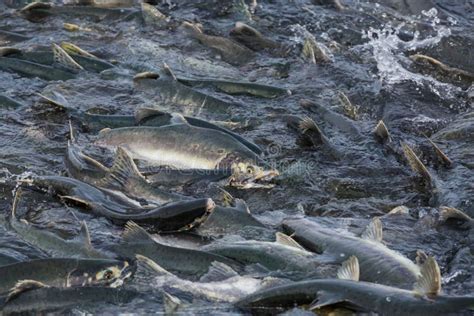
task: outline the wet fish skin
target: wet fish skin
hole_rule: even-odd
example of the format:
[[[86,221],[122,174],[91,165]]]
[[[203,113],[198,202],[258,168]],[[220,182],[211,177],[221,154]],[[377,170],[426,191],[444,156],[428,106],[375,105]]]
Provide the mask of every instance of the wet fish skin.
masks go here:
[[[277,87],[249,82],[241,82],[224,80],[204,79],[196,79],[178,78],[178,81],[191,86],[196,86],[213,87],[228,94],[234,95],[245,94],[258,97],[267,98],[275,98],[279,96],[286,95],[292,95],[290,90]]]
[[[213,262],[220,262],[238,269],[243,268],[240,264],[225,257],[199,250],[186,248],[169,246],[155,241],[152,236],[143,229],[134,223],[127,223],[125,232],[122,240],[119,244],[110,246],[110,249],[121,256],[134,259],[137,255],[141,255],[151,259],[164,268],[180,275],[193,278],[198,278],[207,273]]]
[[[136,78],[134,81],[135,86],[139,89],[147,91],[157,91],[163,103],[168,104],[175,104],[189,107],[197,112],[205,111],[214,114],[212,115],[226,114],[229,112],[229,108],[235,105],[222,100],[195,90],[171,78],[161,74],[161,77],[157,79],[147,78]]]
[[[140,159],[149,161],[155,164],[170,166],[181,169],[214,169],[233,163],[229,160],[254,163],[260,159],[256,154],[227,134],[219,131],[190,126],[189,124],[175,124],[157,128],[153,127],[132,127],[101,131],[98,136],[96,144],[109,147],[121,146],[128,150],[134,159]]]
[[[50,81],[53,80],[63,80],[63,81],[75,78],[76,76],[74,73],[53,67],[14,58],[6,57],[0,57],[0,70],[11,72],[15,72],[21,75],[29,77],[38,77],[42,79]]]
[[[21,34],[3,30],[0,30],[0,46],[4,46],[13,43],[26,41],[31,39],[31,37],[27,36]]]
[[[332,255],[334,262],[341,262],[353,254],[359,259],[361,280],[395,286],[402,288],[411,288],[419,276],[420,272],[420,268],[414,263],[407,258],[378,242],[340,234],[334,234],[334,232],[324,228],[313,222],[306,220],[285,220],[282,224],[284,231],[291,235],[297,241],[307,249],[320,253]]]
[[[296,304],[300,305],[309,304],[317,299],[319,295],[324,295],[321,299],[329,301],[334,298],[334,303],[342,302],[366,311],[372,311],[384,315],[443,315],[468,308],[474,309],[474,297],[464,296],[447,296],[441,295],[430,298],[417,294],[412,291],[378,284],[338,279],[322,279],[297,282],[268,289],[252,294],[236,304],[242,308],[275,307],[279,308],[292,307]]]
[[[122,224],[131,220],[146,226],[153,231],[182,231],[191,229],[198,225],[208,217],[212,212],[215,206],[212,199],[204,198],[168,203],[158,207],[152,206],[145,208],[140,206],[137,201],[134,205],[132,200],[113,193],[113,192],[99,189],[88,184],[71,178],[56,176],[42,176],[29,180],[29,184],[40,188],[49,190],[62,197],[87,206],[95,215],[105,217],[115,223]]]
[[[126,278],[128,274],[129,263],[125,261],[98,259],[49,258],[15,263],[0,267],[0,274],[2,278],[0,281],[0,293],[7,293],[20,280],[34,279],[50,286],[64,287],[75,286],[109,286]]]
[[[177,169],[166,167],[155,167],[151,166],[141,170],[148,181],[157,185],[172,186],[177,186],[186,185],[202,181],[206,181],[213,182],[223,180],[233,175],[232,169],[217,169],[213,170],[201,169]]]
[[[230,36],[239,42],[251,49],[255,51],[272,50],[281,50],[282,48],[278,43],[269,39],[264,37],[260,32],[253,28],[241,22],[237,22],[234,27],[229,33]]]
[[[120,288],[98,287],[75,287],[71,288],[51,287],[40,287],[42,288],[32,289],[25,292],[21,293],[16,297],[3,304],[1,310],[4,315],[8,315],[14,313],[37,313],[41,312],[62,310],[66,308],[80,308],[92,304],[102,304],[107,303],[119,305],[127,303],[140,296],[139,292]]]
[[[0,108],[3,109],[16,109],[23,106],[24,105],[20,103],[11,98],[8,97],[4,95],[0,95]]]

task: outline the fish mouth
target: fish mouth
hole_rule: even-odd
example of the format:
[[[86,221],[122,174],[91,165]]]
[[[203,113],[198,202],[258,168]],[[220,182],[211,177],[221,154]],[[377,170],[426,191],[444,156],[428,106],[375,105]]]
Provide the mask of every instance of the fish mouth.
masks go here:
[[[254,188],[268,189],[272,188],[276,185],[270,182],[275,178],[281,174],[276,170],[265,170],[259,172],[255,175],[248,176],[244,175],[243,176],[238,174],[231,177],[228,181],[227,185],[241,189],[249,189]]]
[[[119,277],[114,280],[110,283],[107,285],[112,288],[116,288],[122,286],[126,280],[130,278],[135,272],[137,267],[136,268],[136,264],[130,264],[126,261],[124,261],[124,264],[119,276]]]

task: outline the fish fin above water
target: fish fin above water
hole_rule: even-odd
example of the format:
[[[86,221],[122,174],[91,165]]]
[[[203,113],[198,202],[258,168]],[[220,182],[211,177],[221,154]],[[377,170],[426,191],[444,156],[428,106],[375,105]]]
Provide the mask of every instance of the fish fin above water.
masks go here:
[[[59,198],[64,201],[68,201],[76,203],[82,205],[86,207],[90,207],[90,202],[87,201],[74,196],[63,195],[59,195]]]
[[[383,232],[382,223],[379,217],[374,217],[368,225],[363,233],[362,232],[361,238],[364,239],[373,241],[378,242],[382,242],[383,236]]]
[[[3,57],[14,54],[20,54],[23,52],[20,49],[12,47],[0,47],[0,57]]]
[[[343,262],[341,267],[338,269],[337,274],[337,278],[355,281],[359,281],[360,271],[359,264],[358,260],[356,256],[350,256],[347,260]]]
[[[292,247],[297,249],[306,251],[298,242],[291,237],[283,233],[279,232],[277,232],[276,235],[276,242],[280,244]]]
[[[173,124],[184,124],[189,125],[189,124],[182,114],[176,113],[172,113],[171,116],[170,122]]]
[[[165,291],[162,292],[163,296],[163,302],[165,314],[172,314],[176,313],[178,309],[182,306],[182,301],[178,298],[177,297],[170,294]]]
[[[319,308],[339,303],[344,302],[344,299],[341,294],[322,290],[317,292],[317,298],[310,304],[308,309],[311,310],[319,309]]]
[[[401,144],[405,156],[412,170],[419,174],[422,177],[427,180],[427,181],[432,182],[432,177],[425,165],[424,165],[416,154],[410,146],[404,143]]]
[[[146,241],[154,242],[154,241],[151,235],[143,228],[139,226],[139,225],[132,221],[128,221],[125,225],[123,234],[122,235],[122,239],[129,242]]]
[[[432,146],[437,156],[442,162],[446,167],[448,167],[452,166],[453,162],[452,161],[429,137],[425,136]]]
[[[32,10],[41,9],[50,9],[54,6],[50,3],[44,2],[33,2],[23,7],[20,11],[22,13]]]
[[[234,200],[235,208],[245,212],[251,215],[251,212],[246,202],[242,199],[237,198]]]
[[[79,233],[76,237],[75,239],[84,243],[85,246],[90,249],[92,248],[92,246],[90,234],[88,227],[85,221],[82,221],[81,223],[81,227]]]
[[[58,64],[68,69],[76,70],[76,71],[80,70],[84,70],[84,68],[75,61],[64,49],[57,45],[57,44],[53,43],[52,46],[53,53],[54,57],[54,61]]]
[[[153,272],[154,275],[174,275],[171,273],[163,268],[154,261],[142,255],[137,254],[136,256],[137,262],[139,266],[138,268],[142,268],[146,270],[147,271]]]
[[[222,188],[217,188],[221,191],[222,195],[223,205],[224,206],[228,207],[232,205],[235,201],[234,197],[227,191]]]
[[[373,133],[375,134],[375,136],[383,142],[385,143],[386,142],[388,143],[392,141],[391,138],[391,136],[389,132],[387,127],[383,121],[384,120],[380,120],[376,126]]]
[[[148,72],[143,72],[136,74],[133,78],[134,81],[144,79],[155,79],[155,80],[160,78],[160,76],[158,73],[152,72],[150,72],[146,71]]]
[[[135,115],[135,123],[139,125],[141,123],[144,121],[154,117],[159,116],[170,115],[167,113],[156,109],[150,108],[140,108],[136,110]]]
[[[428,256],[425,252],[421,250],[417,250],[416,255],[415,261],[417,265],[421,266],[425,263],[428,258]]]
[[[185,21],[182,24],[183,27],[191,31],[196,34],[203,34],[203,32],[201,28],[196,24]]]
[[[421,274],[414,286],[413,291],[417,294],[424,296],[424,295],[431,296],[435,296],[439,294],[441,290],[441,275],[439,267],[436,261],[433,257],[428,257],[424,263],[421,267]]]
[[[236,271],[226,264],[222,263],[223,262],[214,261],[209,268],[207,273],[202,276],[199,280],[199,282],[213,282],[225,280],[239,275]]]
[[[71,120],[70,119],[68,123],[69,127],[70,140],[68,140],[68,147],[70,146],[70,142],[75,143],[76,141],[76,139],[74,135],[74,131],[73,129]]]
[[[102,186],[107,188],[114,187],[118,187],[122,189],[126,188],[128,182],[129,184],[130,179],[143,179],[143,181],[146,181],[144,177],[140,173],[135,163],[127,151],[123,148],[119,146],[116,150],[116,154],[114,162],[112,166],[104,177],[98,181],[97,185]]]
[[[409,214],[409,208],[403,205],[401,205],[394,208],[389,212],[388,211],[387,215],[398,215]]]
[[[8,302],[12,300],[21,294],[28,291],[45,287],[49,287],[49,286],[41,282],[34,280],[19,280],[15,285],[13,288],[11,288],[6,299],[5,298],[5,302]]]
[[[458,219],[465,221],[470,222],[474,221],[474,219],[462,211],[453,207],[441,206],[440,208],[439,217],[439,221],[441,222],[445,222],[449,219],[451,218]]]
[[[14,199],[13,200],[11,212],[11,216],[10,220],[16,220],[16,213],[21,195],[22,194],[22,190],[21,187],[17,187],[19,188],[15,191]]]
[[[76,45],[72,44],[73,43],[65,42],[64,41],[60,43],[60,47],[64,50],[69,54],[71,54],[71,53],[87,57],[95,59],[99,59],[97,57],[81,48]]]
[[[325,138],[322,132],[315,122],[314,120],[307,116],[305,116],[299,123],[299,127],[300,131],[302,134],[306,134],[310,132],[316,137],[311,137],[311,139],[316,139],[318,144],[314,144],[314,141],[312,141],[314,145],[323,144]]]
[[[174,81],[178,81],[176,76],[167,63],[165,63],[167,62],[163,63],[163,69],[167,75],[169,75]]]

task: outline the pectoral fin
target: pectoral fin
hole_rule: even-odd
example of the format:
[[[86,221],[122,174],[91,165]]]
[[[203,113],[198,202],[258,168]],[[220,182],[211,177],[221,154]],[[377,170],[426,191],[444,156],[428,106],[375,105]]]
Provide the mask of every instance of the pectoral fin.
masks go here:
[[[310,304],[308,309],[311,310],[319,309],[319,308],[335,304],[344,302],[345,301],[341,294],[332,292],[324,291],[318,291],[317,294],[317,298]]]
[[[213,282],[220,281],[231,278],[232,277],[234,277],[240,275],[229,266],[221,262],[214,261],[209,268],[208,272],[200,278],[199,282]]]
[[[32,290],[44,287],[48,287],[47,285],[41,282],[33,280],[21,280],[17,282],[13,288],[11,288],[7,297],[4,302],[8,302],[20,295],[22,293]]]

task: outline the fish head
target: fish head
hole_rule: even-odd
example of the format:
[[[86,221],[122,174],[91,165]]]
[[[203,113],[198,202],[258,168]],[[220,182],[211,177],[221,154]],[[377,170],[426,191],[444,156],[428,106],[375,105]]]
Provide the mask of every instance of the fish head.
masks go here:
[[[85,286],[118,287],[122,285],[126,279],[130,278],[136,269],[136,265],[130,263],[126,261],[107,260],[105,261],[101,260],[90,265],[85,265],[82,267],[78,267],[69,274],[67,284],[69,286]]]
[[[270,183],[273,178],[279,175],[279,172],[275,169],[268,168],[264,168],[252,163],[240,162],[232,165],[233,174],[229,179],[227,184],[231,186],[244,189],[255,188],[272,188],[275,184]]]

